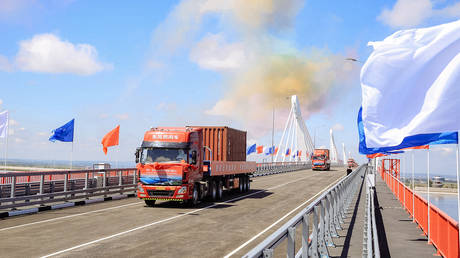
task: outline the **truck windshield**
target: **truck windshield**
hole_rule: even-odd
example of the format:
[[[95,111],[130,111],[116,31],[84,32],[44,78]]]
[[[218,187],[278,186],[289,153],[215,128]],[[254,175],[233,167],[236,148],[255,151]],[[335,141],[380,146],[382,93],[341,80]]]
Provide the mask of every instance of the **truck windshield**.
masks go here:
[[[317,156],[313,156],[313,159],[316,160],[320,160],[325,159],[325,156],[324,155],[321,155]]]
[[[188,152],[186,149],[170,148],[143,148],[142,153],[142,163],[152,163],[156,162],[163,163],[172,163],[181,162],[183,159],[186,163],[187,161]]]

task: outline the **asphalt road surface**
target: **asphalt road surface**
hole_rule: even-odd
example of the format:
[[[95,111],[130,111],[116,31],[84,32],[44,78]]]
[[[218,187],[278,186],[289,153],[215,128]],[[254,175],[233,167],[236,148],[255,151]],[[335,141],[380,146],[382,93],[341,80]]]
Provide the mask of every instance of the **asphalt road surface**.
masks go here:
[[[303,208],[346,174],[344,168],[335,168],[331,171],[315,171],[307,170],[254,178],[249,192],[243,193],[232,192],[224,194],[224,199],[219,202],[203,202],[194,208],[188,208],[176,202],[158,202],[154,208],[145,206],[144,202],[136,198],[132,198],[50,211],[0,220],[0,257],[155,257],[241,257]]]

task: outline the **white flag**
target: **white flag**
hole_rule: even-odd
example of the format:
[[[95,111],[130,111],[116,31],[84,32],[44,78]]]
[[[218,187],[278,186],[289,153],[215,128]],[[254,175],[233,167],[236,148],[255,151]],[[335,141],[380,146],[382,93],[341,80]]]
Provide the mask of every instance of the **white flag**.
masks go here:
[[[0,113],[0,138],[5,138],[7,136],[8,122],[8,111],[4,111]]]
[[[458,131],[460,126],[460,20],[455,22],[427,28],[406,30],[399,31],[379,42],[368,42],[375,49],[364,65],[361,72],[362,100],[362,118],[367,147],[372,148],[399,145],[405,137],[420,134],[436,133]]]

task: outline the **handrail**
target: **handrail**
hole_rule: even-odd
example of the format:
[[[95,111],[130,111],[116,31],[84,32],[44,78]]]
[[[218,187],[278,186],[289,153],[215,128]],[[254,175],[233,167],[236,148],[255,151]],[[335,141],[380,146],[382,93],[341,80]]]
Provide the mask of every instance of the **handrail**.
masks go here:
[[[382,178],[387,185],[406,210],[423,231],[425,235],[428,235],[428,222],[430,226],[430,233],[428,241],[436,247],[438,254],[444,257],[459,257],[460,250],[459,247],[459,223],[430,202],[429,206],[430,210],[429,222],[428,219],[428,202],[418,194],[392,175],[379,169],[380,174]]]
[[[272,257],[275,249],[283,240],[287,239],[287,257],[296,257],[309,255],[314,256],[328,256],[327,246],[335,246],[331,237],[338,237],[336,230],[341,229],[341,225],[346,215],[345,211],[348,207],[358,187],[361,177],[365,172],[366,165],[362,165],[351,173],[343,178],[313,201],[305,208],[272,234],[243,256],[248,258],[259,257]],[[295,237],[296,227],[302,223],[302,248],[295,254]],[[310,237],[312,241],[308,241],[309,223],[309,217],[310,213],[313,217],[313,232]]]

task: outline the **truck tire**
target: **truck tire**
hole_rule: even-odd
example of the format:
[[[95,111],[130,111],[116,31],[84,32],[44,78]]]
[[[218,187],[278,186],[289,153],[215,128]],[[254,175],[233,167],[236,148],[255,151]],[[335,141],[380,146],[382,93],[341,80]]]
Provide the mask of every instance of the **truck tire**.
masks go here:
[[[244,177],[239,177],[239,192],[241,193],[245,191],[245,182]]]
[[[199,192],[199,187],[196,183],[193,188],[192,197],[192,198],[187,201],[188,206],[193,207],[197,205],[199,200],[200,193]]]
[[[244,188],[246,188],[246,192],[250,191],[250,180],[249,176],[245,176],[246,180],[245,178],[246,183],[246,187]]]
[[[210,186],[210,192],[209,196],[212,201],[213,199],[213,201],[217,199],[217,184],[215,180],[212,180],[209,182]]]
[[[217,183],[217,198],[218,200],[222,199],[223,193],[223,185],[222,180],[218,180]]]
[[[156,200],[144,200],[146,205],[150,207],[154,207]]]

